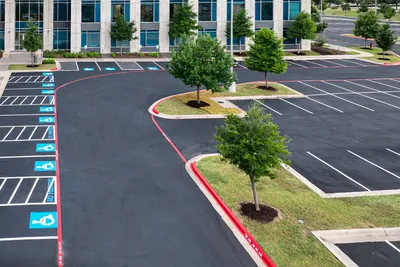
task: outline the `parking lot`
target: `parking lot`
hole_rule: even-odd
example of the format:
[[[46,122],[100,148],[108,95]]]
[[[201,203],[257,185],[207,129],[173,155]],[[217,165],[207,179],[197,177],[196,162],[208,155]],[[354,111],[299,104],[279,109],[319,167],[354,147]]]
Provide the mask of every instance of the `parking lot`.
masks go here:
[[[35,261],[36,266],[55,266],[57,262],[57,215],[56,206],[57,202],[56,189],[56,152],[54,122],[54,73],[44,72],[42,73],[31,73],[15,74],[10,76],[8,85],[0,99],[0,213],[2,214],[0,234],[0,257],[2,266],[26,266],[28,258]],[[26,257],[20,257],[21,251],[27,252]]]
[[[61,67],[60,71],[73,71],[96,72],[107,72],[130,71],[163,71],[167,69],[168,61],[117,61],[119,60],[111,61],[94,61],[85,62],[79,61],[60,62]],[[297,69],[320,68],[340,68],[363,67],[379,66],[377,64],[355,59],[335,59],[333,60],[287,60],[288,65],[288,69]],[[247,69],[243,61],[238,61],[237,70],[243,69]],[[32,80],[41,81],[35,77],[31,77],[28,82],[34,81]],[[26,81],[28,78],[24,78],[18,81]],[[16,80],[10,82],[15,82]]]

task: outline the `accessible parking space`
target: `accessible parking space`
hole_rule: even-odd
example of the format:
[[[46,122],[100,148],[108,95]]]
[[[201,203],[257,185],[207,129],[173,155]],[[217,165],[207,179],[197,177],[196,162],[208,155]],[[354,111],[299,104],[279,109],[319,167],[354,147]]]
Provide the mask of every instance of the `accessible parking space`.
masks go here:
[[[102,71],[102,70],[95,60],[94,62],[78,62],[78,67],[80,71],[89,72],[97,72]]]
[[[119,67],[120,69],[124,71],[133,70],[143,70],[143,69],[137,62],[133,61],[117,61],[115,62]]]
[[[344,253],[356,264],[361,267],[373,267],[380,266],[391,267],[395,267],[399,266],[400,258],[400,241],[384,241],[380,242],[370,242],[354,243],[350,243],[334,244]]]
[[[54,82],[54,76],[47,76],[37,75],[34,75],[30,76],[10,76],[8,82],[9,84],[20,83],[24,83],[31,84],[47,82]]]
[[[150,61],[146,62],[137,62],[137,64],[139,64],[142,68],[143,70],[158,71],[163,70],[165,69],[156,62]]]
[[[59,71],[79,71],[79,67],[77,63],[78,62],[72,61],[70,62],[58,62],[60,63],[60,67],[61,67]]]
[[[51,95],[18,95],[20,96],[14,95],[13,91],[5,90],[3,95],[0,99],[0,106],[21,106],[42,105],[50,105],[54,104],[54,97]],[[5,96],[5,94],[12,94],[9,96]],[[24,94],[26,93],[24,90]]]
[[[103,71],[121,71],[121,70],[118,65],[114,62],[97,62],[97,64],[101,69]]]

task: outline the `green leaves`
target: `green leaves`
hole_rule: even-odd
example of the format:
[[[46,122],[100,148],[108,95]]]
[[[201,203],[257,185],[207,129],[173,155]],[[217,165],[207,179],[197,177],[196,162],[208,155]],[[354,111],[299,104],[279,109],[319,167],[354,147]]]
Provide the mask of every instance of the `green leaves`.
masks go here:
[[[311,17],[311,15],[303,11],[296,16],[295,20],[292,25],[289,29],[288,33],[288,37],[294,39],[298,38],[300,39],[311,40],[315,38],[316,28],[316,27],[315,23]]]
[[[233,38],[249,37],[253,36],[251,17],[248,16],[247,11],[243,8],[238,11],[238,13],[233,15]],[[226,27],[226,37],[230,37],[231,26],[231,22],[227,22]]]
[[[42,38],[41,34],[38,33],[38,29],[37,25],[29,21],[28,23],[27,21],[27,27],[28,27],[25,33],[23,44],[23,47],[29,52],[35,52],[40,49],[43,45]]]
[[[171,53],[171,60],[169,66],[169,73],[175,77],[182,80],[185,85],[200,87],[203,86],[208,90],[212,90],[212,92],[218,92],[222,90],[227,90],[235,79],[235,75],[230,72],[230,69],[233,64],[233,60],[231,56],[225,52],[224,47],[215,39],[207,35],[203,36],[201,35],[197,37],[192,36],[179,43],[178,48]],[[223,88],[220,87],[221,84]]]
[[[197,15],[192,9],[190,5],[185,4],[181,7],[177,7],[170,22],[169,27],[169,37],[176,39],[181,39],[187,36],[193,35],[194,31],[198,29],[197,22]]]
[[[356,20],[355,25],[354,32],[353,30],[354,35],[364,37],[365,39],[370,38],[375,38],[376,35],[379,28],[379,26],[378,17],[373,13],[375,12],[371,10],[366,13],[362,14],[359,15],[357,21]]]
[[[221,127],[217,127],[216,139],[218,143],[217,150],[225,160],[238,167],[248,175],[255,178],[256,182],[261,176],[267,176],[274,178],[273,170],[280,167],[280,163],[291,164],[287,158],[290,154],[287,148],[289,140],[286,136],[281,136],[277,125],[272,122],[272,116],[265,114],[263,110],[258,104],[254,104],[248,111],[244,118],[242,119],[234,115],[229,115],[225,120],[225,125]]]
[[[384,24],[380,29],[377,34],[375,40],[378,46],[385,52],[391,49],[396,42],[397,40],[397,36],[395,35],[395,31],[391,30],[391,28],[389,24]]]
[[[275,35],[274,31],[267,28],[262,28],[260,31],[256,32],[255,36],[253,39],[253,44],[250,44],[250,48],[246,55],[249,56],[245,59],[245,63],[246,67],[253,71],[266,72],[271,72],[277,74],[285,73],[287,66],[286,62],[283,59],[284,53],[283,49],[282,40]]]
[[[135,23],[134,21],[130,22],[125,21],[125,19],[123,15],[118,15],[116,18],[116,22],[115,24],[111,26],[111,31],[109,32],[110,36],[111,37],[117,41],[120,42],[127,40],[131,41],[132,40],[139,38],[133,34],[137,32],[137,28],[135,27]]]

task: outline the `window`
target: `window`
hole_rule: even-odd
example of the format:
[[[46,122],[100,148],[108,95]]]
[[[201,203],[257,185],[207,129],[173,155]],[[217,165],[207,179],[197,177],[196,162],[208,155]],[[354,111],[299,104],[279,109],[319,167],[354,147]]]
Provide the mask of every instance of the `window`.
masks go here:
[[[301,9],[301,1],[299,0],[293,0],[287,1],[289,0],[284,0],[283,5],[283,20],[294,20],[298,13],[300,13]]]
[[[69,50],[70,48],[70,30],[68,29],[54,29],[53,32],[53,49],[58,50]]]
[[[299,44],[300,40],[296,38],[297,39],[291,39],[287,38],[288,29],[286,28],[284,28],[283,31],[283,35],[284,39],[283,44],[297,44],[295,45]]]
[[[111,8],[112,6],[112,21],[115,22],[116,17],[119,15],[123,15],[126,21],[130,21],[130,2],[126,0],[121,0],[123,1],[112,1]]]
[[[159,20],[159,1],[157,0],[142,0],[141,3],[141,22],[158,22]]]
[[[115,39],[111,38],[111,47],[113,48],[117,48],[117,47],[119,48],[120,46],[125,47],[130,47],[130,41],[128,40],[121,41],[123,42],[121,44],[118,40],[118,43]]]
[[[211,36],[209,37],[216,38],[216,29],[205,29],[200,31],[199,30],[199,34],[201,35],[205,35],[207,34]]]
[[[55,0],[54,3],[54,21],[70,21],[71,19],[71,5],[70,0]]]
[[[271,0],[256,0],[255,3],[255,20],[258,21],[262,21],[273,20],[273,1]]]
[[[0,33],[0,49],[3,50],[4,50],[4,30],[1,30]]]
[[[100,1],[98,0],[82,0],[82,22],[100,22]]]
[[[217,5],[216,0],[199,0],[198,9],[198,20],[201,21],[216,21]]]
[[[100,47],[100,31],[82,31],[81,36],[81,47],[84,47],[86,44],[88,48],[96,48]]]
[[[16,0],[16,21],[22,21],[20,22],[30,21],[35,22],[39,21],[43,21],[43,2],[36,1],[22,0]]]
[[[5,1],[3,0],[4,1],[0,1],[0,21],[4,22],[5,20]],[[4,31],[3,34],[4,36]]]
[[[240,10],[245,8],[245,4],[244,0],[233,0],[233,14],[237,14]],[[230,21],[231,15],[231,0],[228,0],[227,5],[227,21]]]
[[[179,7],[182,7],[185,3],[186,5],[188,1],[186,0],[170,0],[170,19],[171,19],[173,15],[175,10]]]
[[[233,42],[234,47],[235,45],[239,45],[239,38],[235,38],[234,37]],[[240,39],[241,41],[241,45],[244,45],[245,43],[245,37],[241,37]],[[230,46],[231,45],[230,38],[227,38],[227,46]],[[227,47],[227,49],[230,49],[230,47]]]
[[[158,45],[159,45],[159,31],[157,30],[141,30],[140,35],[140,43],[142,47],[154,47]]]

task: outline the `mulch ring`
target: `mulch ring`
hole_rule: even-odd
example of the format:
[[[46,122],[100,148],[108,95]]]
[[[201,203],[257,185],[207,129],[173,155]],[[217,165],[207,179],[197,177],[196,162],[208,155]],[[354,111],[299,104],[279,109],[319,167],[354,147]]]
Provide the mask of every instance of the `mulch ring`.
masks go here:
[[[199,102],[198,104],[196,100],[191,100],[186,103],[186,104],[191,107],[194,108],[201,108],[210,106],[210,104],[206,102],[202,101],[201,100],[199,105]]]
[[[278,218],[279,218],[279,211],[271,207],[261,204],[259,205],[260,209],[260,211],[256,211],[254,203],[244,202],[245,203],[240,203],[241,208],[240,209],[242,215],[262,223],[268,223],[273,221]]]

